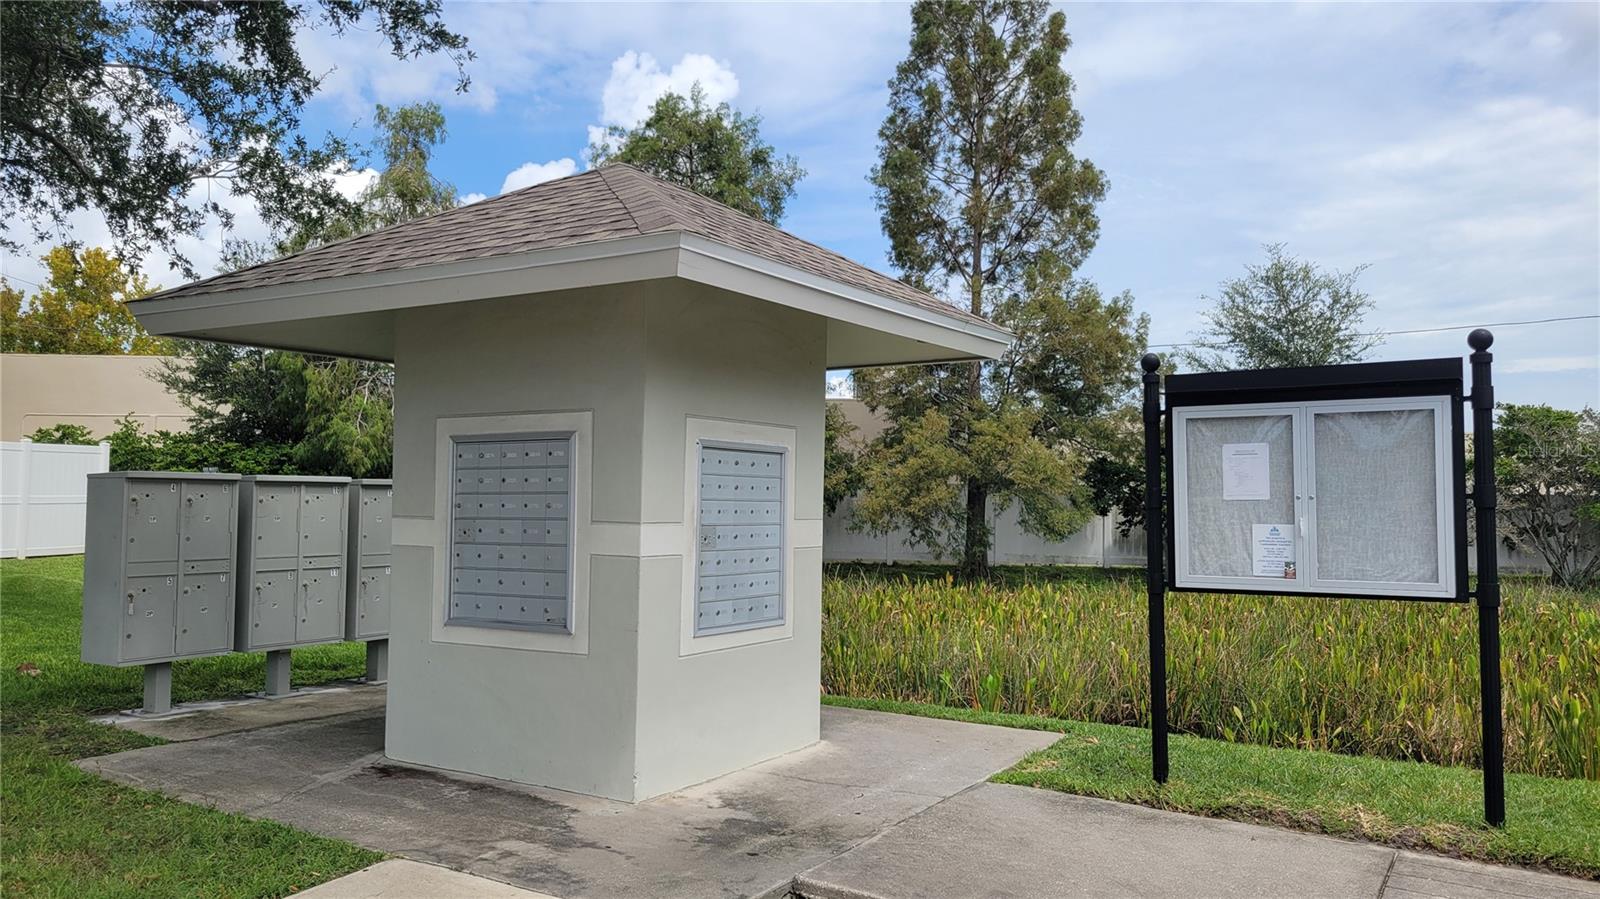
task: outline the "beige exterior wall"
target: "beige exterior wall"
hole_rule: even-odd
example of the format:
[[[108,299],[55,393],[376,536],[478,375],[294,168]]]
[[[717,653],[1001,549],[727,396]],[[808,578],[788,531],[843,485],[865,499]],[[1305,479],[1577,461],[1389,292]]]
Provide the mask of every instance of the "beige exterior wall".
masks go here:
[[[396,320],[395,566],[386,752],[398,760],[637,802],[802,746],[817,740],[820,639],[822,380],[827,325],[822,318],[686,282],[665,280],[405,311]],[[457,428],[554,414],[589,422],[588,445],[575,448],[574,459],[588,458],[588,516],[576,518],[573,635],[519,638],[442,624],[450,509],[441,507],[441,436]],[[685,575],[694,547],[693,521],[686,518],[688,441],[697,428],[743,427],[788,435],[793,463],[789,562],[791,612],[783,629],[744,632],[749,642],[684,637]]]
[[[95,436],[105,436],[115,430],[117,420],[129,415],[147,430],[187,431],[190,413],[179,400],[150,376],[160,368],[162,357],[134,356],[42,354],[4,354],[0,356],[0,440],[15,441],[43,427],[60,423],[85,425]]]

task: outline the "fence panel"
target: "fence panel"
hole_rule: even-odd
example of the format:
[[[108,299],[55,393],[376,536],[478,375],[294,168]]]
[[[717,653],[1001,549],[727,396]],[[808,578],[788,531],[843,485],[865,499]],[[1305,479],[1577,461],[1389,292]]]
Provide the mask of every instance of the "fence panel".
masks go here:
[[[1059,542],[1044,540],[1021,530],[1015,507],[990,518],[994,536],[990,557],[992,564],[1015,565],[1042,564],[1144,567],[1145,563],[1145,536],[1142,528],[1135,528],[1125,537],[1120,534],[1115,518],[1093,516],[1082,530]],[[937,560],[930,550],[910,545],[908,534],[902,531],[880,534],[860,532],[849,529],[852,500],[846,499],[824,523],[824,557],[825,561],[896,562],[927,562]],[[1519,548],[1509,549],[1502,543],[1498,548],[1500,570],[1504,573],[1549,574],[1542,557]],[[1475,568],[1475,556],[1469,553],[1469,564]],[[949,556],[942,561],[955,562]]]
[[[0,557],[23,557],[82,553],[84,548],[88,474],[109,470],[109,444],[104,442],[93,446],[38,444],[26,440],[0,443]]]

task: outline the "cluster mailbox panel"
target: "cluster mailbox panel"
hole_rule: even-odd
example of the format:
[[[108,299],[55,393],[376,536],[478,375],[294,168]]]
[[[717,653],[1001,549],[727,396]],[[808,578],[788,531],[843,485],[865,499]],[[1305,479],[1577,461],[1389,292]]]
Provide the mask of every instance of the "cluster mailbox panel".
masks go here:
[[[454,438],[451,495],[452,559],[448,624],[570,632],[572,527],[570,518],[572,433],[541,433]]]
[[[347,580],[345,639],[356,641],[367,641],[388,638],[392,560],[392,514],[393,481],[388,479],[359,479],[350,483],[348,532],[350,575]]]
[[[240,651],[269,651],[344,640],[348,546],[346,540],[350,480],[344,477],[259,476],[242,477],[239,488],[240,515],[235,648]]]
[[[780,448],[702,441],[699,447],[695,574],[695,633],[700,634],[751,629],[782,624],[784,616],[784,522],[785,518],[784,451]]]
[[[84,662],[120,666],[154,664],[178,659],[225,654],[233,649],[233,603],[235,572],[235,539],[240,477],[231,474],[151,472],[136,471],[89,474],[81,655]]]

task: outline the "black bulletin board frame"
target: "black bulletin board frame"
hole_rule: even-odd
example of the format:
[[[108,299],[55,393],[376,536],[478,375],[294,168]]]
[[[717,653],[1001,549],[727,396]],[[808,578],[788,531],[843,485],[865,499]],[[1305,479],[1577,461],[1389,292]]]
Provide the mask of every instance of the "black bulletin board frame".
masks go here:
[[[1166,588],[1169,592],[1220,592],[1214,588],[1183,586],[1176,584],[1176,523],[1171,492],[1177,483],[1173,466],[1174,432],[1172,411],[1186,407],[1371,399],[1397,399],[1441,396],[1450,399],[1450,515],[1456,536],[1453,557],[1455,592],[1454,597],[1421,597],[1406,595],[1363,594],[1360,599],[1389,598],[1416,602],[1469,601],[1466,529],[1468,500],[1466,494],[1462,366],[1460,358],[1433,359],[1305,368],[1169,375],[1165,380],[1164,441],[1163,462],[1168,493],[1163,506],[1170,526],[1165,528]],[[1301,590],[1229,588],[1224,592],[1251,595],[1287,595],[1344,598],[1350,594]]]
[[[1450,402],[1451,518],[1454,523],[1455,595],[1434,597],[1370,594],[1350,598],[1459,603],[1475,601],[1478,609],[1485,818],[1491,826],[1503,826],[1505,819],[1499,617],[1500,595],[1497,570],[1493,430],[1492,333],[1480,328],[1470,333],[1471,394],[1465,393],[1460,358],[1448,358],[1317,367],[1172,375],[1165,379],[1165,408],[1159,356],[1143,356],[1147,569],[1153,778],[1164,785],[1169,773],[1165,622],[1165,595],[1168,591],[1299,596],[1347,596],[1313,591],[1226,589],[1177,586],[1172,493],[1173,410],[1188,407],[1446,396]],[[1473,412],[1474,491],[1466,490],[1465,419],[1463,405],[1470,400]],[[1467,508],[1470,502],[1476,516],[1477,588],[1469,590]]]

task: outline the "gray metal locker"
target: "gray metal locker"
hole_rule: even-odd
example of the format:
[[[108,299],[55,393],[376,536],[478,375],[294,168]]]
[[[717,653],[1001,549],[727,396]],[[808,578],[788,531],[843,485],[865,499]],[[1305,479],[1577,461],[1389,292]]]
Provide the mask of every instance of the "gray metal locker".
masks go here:
[[[84,662],[120,666],[147,665],[146,710],[163,711],[170,706],[170,662],[176,659],[220,655],[232,651],[239,475],[133,471],[88,475],[81,657]]]
[[[347,582],[345,639],[356,641],[384,640],[388,637],[390,600],[389,592],[392,575],[392,520],[393,481],[386,479],[359,479],[350,483],[348,539],[351,576]]]
[[[280,651],[296,647],[344,640],[345,578],[349,575],[345,542],[349,478],[337,477],[281,476],[258,475],[241,478],[239,489],[239,575],[237,579],[234,647],[240,651]]]

